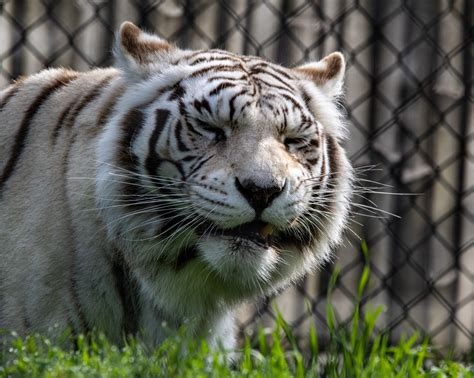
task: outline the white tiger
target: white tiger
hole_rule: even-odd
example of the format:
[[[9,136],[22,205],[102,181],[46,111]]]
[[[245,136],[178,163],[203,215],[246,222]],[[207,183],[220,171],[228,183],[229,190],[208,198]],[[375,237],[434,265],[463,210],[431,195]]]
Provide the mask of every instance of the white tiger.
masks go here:
[[[23,334],[29,331],[47,332],[53,325],[80,333],[96,328],[118,343],[126,333],[138,334],[154,345],[183,324],[191,335],[206,337],[212,345],[219,339],[228,348],[235,343],[233,311],[245,300],[276,292],[327,260],[331,248],[339,242],[347,219],[353,172],[340,142],[344,135],[344,123],[335,101],[342,91],[345,63],[341,53],[333,53],[320,61],[289,69],[256,57],[242,56],[219,50],[197,51],[183,50],[126,22],[121,26],[116,51],[117,67],[80,73],[64,69],[50,69],[18,81],[0,93],[0,326]]]

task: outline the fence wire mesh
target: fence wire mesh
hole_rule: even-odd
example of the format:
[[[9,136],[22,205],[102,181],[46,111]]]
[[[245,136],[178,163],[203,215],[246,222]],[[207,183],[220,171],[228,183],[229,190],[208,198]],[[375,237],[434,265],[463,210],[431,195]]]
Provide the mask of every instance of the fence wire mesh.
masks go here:
[[[358,235],[367,242],[372,274],[366,291],[362,298],[362,309],[382,304],[386,307],[379,320],[377,327],[387,329],[395,340],[404,332],[420,330],[439,345],[466,349],[472,347],[474,332],[474,146],[472,65],[473,59],[473,2],[469,0],[340,0],[336,1],[320,0],[159,0],[5,0],[0,2],[0,85],[4,86],[12,79],[52,66],[67,66],[80,70],[112,64],[114,33],[122,21],[129,20],[186,48],[223,48],[238,53],[261,56],[285,65],[294,65],[319,58],[335,50],[343,51],[348,63],[345,106],[350,122],[350,138],[345,145],[355,166],[375,166],[366,172],[361,183],[369,185],[373,181],[392,186],[386,191],[405,195],[385,195],[374,193],[357,201],[363,206],[375,203],[382,209],[402,217],[355,217],[347,236],[347,244],[336,253],[341,270],[331,299],[340,324],[349,323],[357,296],[357,284],[363,262]],[[281,294],[275,301],[298,335],[305,336],[310,321],[315,321],[322,337],[327,336],[326,317],[326,288],[333,264]],[[269,324],[276,315],[268,299],[257,304],[244,306],[239,315],[240,330],[250,332],[258,322]]]

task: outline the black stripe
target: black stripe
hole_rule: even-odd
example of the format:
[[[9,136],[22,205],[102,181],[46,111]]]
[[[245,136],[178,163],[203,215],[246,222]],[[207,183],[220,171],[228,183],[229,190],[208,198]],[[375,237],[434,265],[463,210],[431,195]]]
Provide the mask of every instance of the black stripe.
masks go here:
[[[208,161],[215,156],[213,155],[210,156],[201,160],[197,162],[192,166],[191,165],[191,169],[188,175],[188,177],[190,177],[198,170]]]
[[[273,84],[270,84],[263,79],[259,77],[255,78],[269,86],[271,86],[290,91],[291,93],[295,92],[295,89],[286,82],[283,79],[272,73],[264,70],[262,69],[258,69],[256,70],[252,70],[251,73],[252,75],[263,74],[267,75],[271,77],[281,83],[285,87],[280,87]]]
[[[261,106],[267,107],[271,112],[272,110],[273,115],[276,116],[276,113],[275,108],[271,103],[263,102],[262,101]]]
[[[98,133],[109,119],[115,108],[116,103],[118,102],[126,88],[121,84],[118,88],[114,88],[112,94],[102,107],[98,113],[97,121],[93,128],[90,129],[91,134],[96,135],[94,134]]]
[[[308,118],[302,115],[301,116],[301,122],[299,126],[298,127],[297,131],[298,133],[302,133],[307,130],[312,126],[312,123],[310,122],[308,122]]]
[[[126,152],[128,152],[129,148],[134,142],[138,134],[141,130],[143,126],[144,120],[144,116],[141,110],[135,108],[130,110],[124,118],[122,123],[123,131],[123,137],[121,143],[122,149]]]
[[[302,93],[302,97],[307,109],[310,110],[311,108],[310,103],[311,105],[311,97],[306,90],[302,89],[301,88]]]
[[[200,63],[207,63],[215,61],[223,61],[228,60],[238,62],[240,62],[240,59],[233,57],[235,56],[228,55],[230,56],[224,55],[226,56],[211,57],[207,57],[199,58],[195,60],[190,62],[189,65],[192,66],[196,65]]]
[[[155,127],[149,140],[149,148],[148,155],[145,161],[145,167],[149,174],[153,177],[156,173],[156,169],[160,162],[160,159],[156,151],[157,142],[161,133],[165,127],[168,119],[170,115],[170,111],[163,109],[157,109],[156,114]]]
[[[139,164],[139,158],[133,153],[132,153],[130,148],[143,126],[144,118],[142,111],[136,108],[133,108],[125,115],[121,123],[122,135],[116,157],[118,166],[132,173],[127,179],[123,184],[123,192],[131,197],[130,206],[133,207],[141,207],[141,205],[137,205],[132,201],[140,202],[139,194],[141,194],[141,188],[137,176],[132,174],[136,172]]]
[[[249,106],[253,103],[253,100],[250,100],[248,101],[241,106],[240,111],[241,112],[243,112],[244,109]]]
[[[194,72],[189,76],[189,78],[193,78],[201,75],[208,72],[214,71],[218,72],[233,71],[238,72],[237,68],[240,68],[240,70],[244,70],[241,64],[231,65],[231,66],[221,64],[223,65],[214,65],[205,67]]]
[[[175,128],[175,135],[177,142],[178,149],[183,152],[189,151],[189,148],[183,143],[182,139],[182,135],[183,125],[181,121],[182,120],[179,120],[176,125]]]
[[[186,125],[189,131],[200,136],[203,136],[203,134],[197,130],[196,129],[189,120],[184,120],[186,121]],[[193,138],[190,139],[194,140]]]
[[[222,83],[221,83],[215,88],[210,92],[209,91],[209,96],[217,95],[219,92],[226,88],[232,87],[236,87],[236,84],[231,82],[224,82]]]
[[[75,313],[78,317],[80,329],[79,332],[82,333],[86,333],[90,331],[88,325],[84,312],[77,293],[77,285],[74,278],[75,272],[74,266],[72,269],[73,271],[71,275],[71,286],[70,290],[71,296],[75,309]],[[73,256],[75,256],[76,252],[73,246]],[[71,257],[74,259],[76,257]]]
[[[11,99],[15,96],[19,89],[20,84],[14,84],[9,88],[5,89],[6,94],[5,95],[2,99],[0,103],[0,113],[3,109]]]
[[[287,132],[288,126],[288,122],[286,112],[287,114],[287,109],[285,106],[285,109],[283,111],[283,123],[282,134],[285,134]]]
[[[182,98],[180,98],[179,101],[179,111],[181,116],[185,119],[189,118],[188,117],[188,116],[185,104]]]
[[[191,155],[187,155],[180,160],[184,162],[189,162],[196,159],[199,156]]]
[[[71,128],[75,123],[77,118],[81,112],[86,106],[97,98],[101,94],[101,90],[109,83],[113,76],[108,76],[100,81],[97,85],[95,85],[91,91],[84,95],[82,97],[78,103],[68,112],[63,113],[62,116],[64,115],[65,119],[60,118],[53,131],[52,137],[53,139],[53,143],[55,143],[60,131],[62,127]]]
[[[212,49],[208,50],[201,50],[195,51],[184,57],[185,59],[189,60],[200,56],[201,55],[208,58],[214,55],[225,56],[235,57],[239,57],[240,58],[241,57],[237,55],[225,50],[215,49]]]
[[[173,91],[170,95],[168,99],[169,101],[173,101],[182,98],[186,92],[182,85],[181,86],[179,81],[178,85],[177,83],[173,89]]]
[[[319,139],[317,138],[313,139],[312,138],[309,142],[310,145],[316,148],[319,148]]]
[[[226,76],[221,75],[219,76],[214,76],[207,79],[208,83],[211,83],[218,80],[223,80],[232,81],[234,82],[243,81],[248,79],[248,76],[244,74],[238,77]]]
[[[52,83],[43,89],[26,111],[18,131],[16,135],[12,151],[9,159],[0,178],[0,193],[1,193],[5,185],[11,176],[22,153],[25,146],[26,139],[29,133],[30,123],[41,107],[44,102],[57,90],[76,78],[79,74],[65,73],[52,81]]]
[[[339,173],[341,168],[340,166],[339,151],[336,139],[332,136],[328,135],[326,138],[327,142],[327,154],[329,162],[329,177],[334,181]],[[330,185],[334,185],[332,181]]]
[[[246,93],[247,91],[248,90],[244,89],[239,92],[233,95],[231,99],[229,101],[229,118],[232,122],[235,112],[235,107],[234,103],[237,98],[242,95]]]
[[[138,330],[139,305],[138,300],[137,285],[128,265],[122,255],[120,251],[115,251],[112,262],[112,273],[114,277],[117,292],[120,298],[123,310],[122,329],[125,335],[134,335]]]
[[[321,172],[322,180],[326,181],[327,179],[328,181],[327,162],[326,155],[324,149],[325,146],[327,149],[327,144],[325,143],[323,143],[321,150],[321,157],[322,161],[321,164]]]
[[[51,137],[53,145],[54,144],[55,144],[57,136],[59,135],[59,131],[65,120],[71,111],[74,105],[77,104],[76,99],[74,99],[62,112],[54,128],[53,129],[52,137]]]
[[[266,93],[262,95],[261,95],[259,100],[262,99],[269,100],[271,101],[273,99],[277,99],[278,101],[278,96],[274,93]]]
[[[89,332],[88,323],[81,304],[77,290],[76,273],[76,267],[75,263],[77,254],[76,245],[77,239],[74,227],[70,216],[71,212],[70,210],[71,206],[68,200],[67,189],[67,179],[68,175],[71,150],[76,140],[76,134],[73,132],[69,140],[68,140],[62,163],[62,170],[61,175],[62,179],[63,197],[65,199],[68,210],[65,221],[68,229],[68,234],[70,238],[70,242],[68,243],[71,247],[71,252],[70,260],[71,258],[70,275],[70,292],[72,301],[75,308],[75,314],[77,315],[80,327],[79,332],[84,333]]]
[[[289,95],[284,93],[281,93],[279,94],[287,100],[291,102],[294,107],[294,108],[298,109],[302,114],[303,112],[303,108],[299,102],[295,99]]]
[[[263,79],[260,77],[255,77],[254,79],[260,84],[262,84],[270,88],[270,89],[274,90],[278,93],[277,91],[282,91],[287,92],[293,95],[295,93],[290,87],[277,85],[272,83],[270,83],[264,79]]]
[[[294,77],[290,76],[287,72],[285,72],[281,69],[274,65],[264,61],[262,61],[252,66],[252,70],[255,68],[263,67],[272,69],[274,71],[278,74],[283,76],[287,79],[292,80],[294,80]]]
[[[209,103],[206,99],[200,100],[202,101],[196,100],[194,102],[194,106],[198,112],[202,114],[202,110],[201,109],[203,108],[208,111],[209,114],[212,115],[212,111]]]

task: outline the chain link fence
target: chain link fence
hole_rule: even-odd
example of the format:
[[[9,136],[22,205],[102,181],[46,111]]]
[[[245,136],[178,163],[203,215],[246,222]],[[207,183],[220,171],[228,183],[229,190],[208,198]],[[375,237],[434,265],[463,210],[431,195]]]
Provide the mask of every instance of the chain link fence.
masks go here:
[[[337,263],[342,267],[331,299],[340,324],[349,323],[357,296],[357,284],[364,261],[357,235],[368,243],[372,276],[362,300],[362,310],[382,304],[386,307],[379,320],[378,327],[389,330],[394,341],[402,334],[418,330],[429,336],[435,344],[466,350],[473,347],[474,329],[474,140],[472,66],[473,60],[473,2],[469,0],[337,0],[165,0],[161,1],[141,0],[0,0],[0,86],[5,86],[10,80],[50,66],[67,66],[79,70],[112,64],[114,33],[122,21],[129,20],[186,48],[223,48],[238,53],[262,56],[285,65],[293,65],[320,58],[335,50],[343,51],[348,63],[345,106],[351,122],[349,139],[346,146],[355,166],[376,167],[365,171],[363,183],[375,182],[390,185],[394,195],[374,193],[355,200],[363,206],[375,203],[384,211],[397,214],[400,218],[365,211],[365,218],[355,214],[345,247],[337,251]],[[325,312],[328,280],[334,265],[328,265],[325,269],[281,294],[276,300],[286,319],[292,324],[297,335],[305,336],[310,321],[315,321],[322,339],[327,335]],[[268,299],[258,304],[244,306],[239,317],[241,330],[250,332],[258,322],[269,324],[275,316]]]

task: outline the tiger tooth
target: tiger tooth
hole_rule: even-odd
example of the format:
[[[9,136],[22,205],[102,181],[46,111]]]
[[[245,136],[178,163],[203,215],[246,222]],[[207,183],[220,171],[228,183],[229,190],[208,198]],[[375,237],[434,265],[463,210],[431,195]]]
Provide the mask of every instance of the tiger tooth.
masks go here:
[[[265,226],[260,229],[259,234],[263,237],[265,238],[272,234],[274,230],[274,227],[270,224],[266,224]]]

